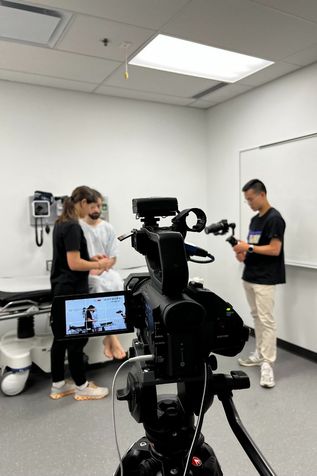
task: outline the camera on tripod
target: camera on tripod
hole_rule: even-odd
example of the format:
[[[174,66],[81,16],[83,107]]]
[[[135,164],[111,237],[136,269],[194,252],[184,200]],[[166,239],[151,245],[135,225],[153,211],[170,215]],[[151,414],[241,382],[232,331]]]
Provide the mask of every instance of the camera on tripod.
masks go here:
[[[133,211],[142,223],[142,228],[132,230],[131,234],[118,237],[122,240],[130,237],[133,249],[145,256],[148,272],[131,274],[125,281],[124,301],[122,306],[122,297],[113,293],[103,293],[87,296],[69,296],[57,298],[53,308],[64,321],[60,338],[74,338],[67,334],[67,310],[81,309],[86,302],[81,301],[79,307],[70,302],[85,299],[96,299],[90,305],[97,306],[97,301],[105,302],[103,309],[106,323],[109,294],[115,306],[110,309],[121,318],[119,327],[120,333],[135,327],[136,335],[128,356],[134,360],[127,377],[126,387],[117,391],[117,398],[128,402],[129,410],[134,419],[145,427],[145,436],[133,444],[124,457],[114,476],[195,476],[222,476],[221,468],[212,449],[205,441],[200,431],[204,415],[212,403],[215,395],[221,400],[230,425],[251,460],[263,476],[274,475],[272,471],[240,422],[231,397],[234,389],[248,388],[251,384],[245,372],[233,371],[229,374],[215,374],[217,363],[214,353],[226,356],[234,356],[242,350],[249,334],[248,329],[230,304],[198,283],[189,282],[188,260],[194,255],[210,257],[209,253],[199,247],[187,246],[185,238],[188,231],[199,232],[206,228],[206,215],[200,208],[193,208],[179,211],[176,198],[139,198],[132,201]],[[177,394],[159,395],[157,389],[159,384],[177,383]],[[160,227],[159,222],[162,217],[172,217],[170,226]],[[187,219],[194,214],[194,225],[189,226]],[[218,234],[222,234],[226,227],[223,222]],[[108,332],[106,325],[102,333],[115,333],[114,329]],[[198,417],[196,425],[194,415]]]
[[[131,294],[129,299],[130,315],[137,316],[134,325],[137,329],[139,341],[146,348],[146,352],[154,355],[153,365],[155,378],[170,379],[189,378],[201,374],[203,363],[211,352],[232,357],[241,351],[248,337],[248,331],[243,322],[231,305],[212,292],[194,283],[188,283],[188,270],[185,237],[188,230],[198,232],[204,230],[206,218],[202,210],[195,208],[179,212],[176,198],[167,198],[163,199],[133,199],[133,210],[143,223],[142,229],[132,231],[132,246],[140,253],[144,253],[150,274],[129,276],[125,286]],[[173,216],[171,227],[158,227],[159,217]],[[196,224],[190,228],[185,219],[191,214],[196,215]]]

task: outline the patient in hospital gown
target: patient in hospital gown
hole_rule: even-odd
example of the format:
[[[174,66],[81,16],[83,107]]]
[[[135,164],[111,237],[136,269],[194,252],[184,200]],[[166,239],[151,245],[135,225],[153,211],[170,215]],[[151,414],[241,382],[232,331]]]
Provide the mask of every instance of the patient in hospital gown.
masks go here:
[[[95,212],[88,215],[83,219],[80,220],[80,224],[83,230],[87,243],[88,251],[90,256],[103,255],[108,259],[109,266],[105,271],[99,270],[93,270],[89,275],[89,291],[92,293],[114,291],[119,291],[123,290],[123,281],[118,272],[112,269],[116,261],[118,246],[118,242],[112,225],[100,218],[102,203],[102,195],[98,193],[98,197],[99,213]],[[120,359],[124,358],[126,354],[117,336],[111,335],[104,338],[105,354],[108,358],[115,358]]]

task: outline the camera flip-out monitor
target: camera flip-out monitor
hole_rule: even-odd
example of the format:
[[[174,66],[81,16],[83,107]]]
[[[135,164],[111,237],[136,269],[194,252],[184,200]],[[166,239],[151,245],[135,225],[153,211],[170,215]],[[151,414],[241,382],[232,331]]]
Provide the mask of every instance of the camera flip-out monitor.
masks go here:
[[[128,325],[127,310],[127,292],[122,291],[104,293],[66,296],[60,296],[55,298],[52,305],[52,325],[55,337],[58,339],[72,339],[97,336],[111,334],[118,334],[122,333],[133,332],[133,326]]]

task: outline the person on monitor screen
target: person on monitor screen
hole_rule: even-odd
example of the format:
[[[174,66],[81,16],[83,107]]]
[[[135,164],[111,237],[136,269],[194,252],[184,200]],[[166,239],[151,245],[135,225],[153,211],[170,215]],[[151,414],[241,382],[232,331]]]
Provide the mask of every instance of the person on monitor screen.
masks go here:
[[[251,219],[247,242],[240,240],[233,248],[239,262],[244,262],[244,269],[242,277],[246,295],[254,322],[256,345],[255,351],[246,359],[238,358],[239,364],[243,366],[261,366],[260,386],[270,388],[275,386],[273,367],[276,357],[277,350],[276,341],[276,324],[273,316],[274,300],[276,285],[285,283],[284,243],[285,221],[279,212],[269,204],[265,185],[259,179],[254,179],[247,182],[242,189],[246,201],[253,211],[259,212]]]
[[[51,274],[51,284],[53,297],[62,295],[89,294],[88,279],[89,271],[94,270],[104,271],[109,265],[108,260],[100,255],[89,257],[87,243],[78,220],[85,216],[90,211],[97,207],[97,196],[91,188],[84,186],[80,186],[75,189],[70,196],[65,199],[62,213],[56,221],[53,232],[53,256]],[[76,400],[100,399],[106,397],[109,392],[108,388],[96,386],[93,382],[88,382],[86,376],[83,349],[87,342],[87,338],[79,338],[73,341],[61,341],[54,338],[51,350],[51,361],[52,385],[50,397],[56,399],[72,394]],[[64,380],[64,366],[66,349],[68,357],[69,368],[73,381]],[[52,326],[54,334],[54,320]]]
[[[93,332],[94,328],[94,324],[96,321],[94,317],[94,312],[95,314],[96,309],[93,305],[89,305],[86,310],[85,315],[85,325],[88,332]]]
[[[92,210],[80,221],[87,243],[89,253],[91,256],[100,255],[104,256],[108,264],[106,269],[94,270],[90,271],[88,280],[89,282],[89,292],[94,293],[112,291],[119,291],[123,290],[123,282],[118,272],[112,268],[115,264],[118,251],[118,242],[112,225],[106,221],[100,218],[101,214],[103,197],[99,192],[95,190],[97,198],[97,206]],[[111,359],[121,359],[125,358],[126,354],[117,336],[113,335],[105,336],[104,343],[104,352],[107,357]]]

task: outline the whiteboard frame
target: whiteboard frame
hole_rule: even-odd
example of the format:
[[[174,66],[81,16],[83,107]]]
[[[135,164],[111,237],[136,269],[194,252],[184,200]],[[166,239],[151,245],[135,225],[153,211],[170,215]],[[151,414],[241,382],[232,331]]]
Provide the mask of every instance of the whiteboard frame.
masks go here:
[[[240,150],[239,153],[239,191],[241,187],[242,171],[242,154],[254,150],[258,150],[288,143],[307,139],[317,137],[317,132],[309,134],[274,142],[253,147]],[[300,267],[304,268],[317,269],[317,263],[313,263],[303,262],[285,259],[285,265],[295,267]],[[242,229],[242,196],[240,192],[239,199],[239,222],[240,234]]]

